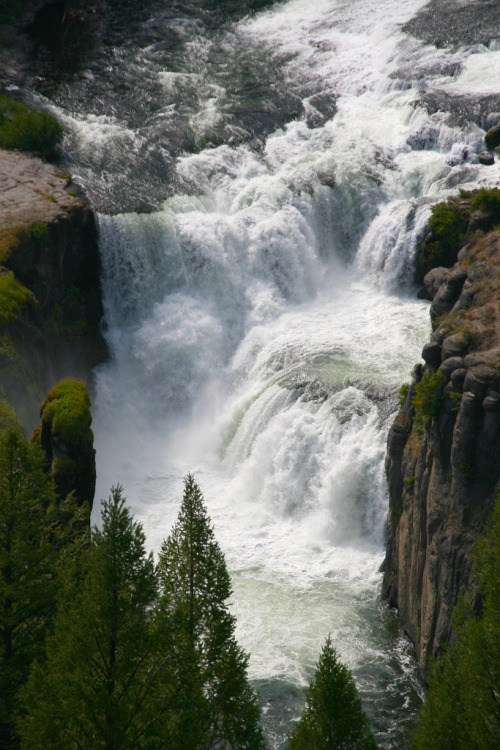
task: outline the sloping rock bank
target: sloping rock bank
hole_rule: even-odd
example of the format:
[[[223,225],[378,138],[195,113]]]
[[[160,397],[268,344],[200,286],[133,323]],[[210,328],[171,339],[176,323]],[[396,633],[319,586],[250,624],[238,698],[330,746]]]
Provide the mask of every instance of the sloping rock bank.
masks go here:
[[[390,604],[397,608],[403,626],[415,644],[423,676],[428,675],[429,659],[451,635],[451,615],[460,592],[468,589],[479,604],[471,574],[471,549],[476,536],[483,531],[490,518],[500,482],[500,231],[491,231],[461,249],[456,263],[450,268],[434,268],[424,278],[425,293],[431,300],[432,338],[422,352],[425,365],[416,365],[411,384],[402,389],[399,412],[389,434],[386,467],[390,499],[387,548],[383,587]]]
[[[55,382],[63,377],[75,377],[90,384],[92,368],[106,357],[106,348],[99,329],[102,311],[99,281],[100,264],[94,215],[74,189],[68,177],[39,159],[16,152],[0,151],[0,385],[26,427],[31,430],[39,420],[38,407]]]

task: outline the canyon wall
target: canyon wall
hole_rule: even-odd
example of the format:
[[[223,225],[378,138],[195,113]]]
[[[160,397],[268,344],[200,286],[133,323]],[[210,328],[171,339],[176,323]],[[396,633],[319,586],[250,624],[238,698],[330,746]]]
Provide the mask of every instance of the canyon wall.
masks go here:
[[[12,151],[0,151],[0,384],[6,397],[16,410],[28,432],[39,422],[39,406],[56,381],[68,377],[80,379],[91,387],[91,369],[106,357],[106,348],[100,332],[102,309],[99,280],[100,268],[96,227],[93,213],[71,184],[69,177],[38,158]]]
[[[430,311],[433,328],[431,340],[423,349],[424,365],[416,365],[411,384],[401,389],[400,410],[390,430],[386,466],[390,500],[388,524],[387,554],[384,566],[383,590],[390,604],[397,608],[403,627],[415,644],[423,676],[428,676],[429,660],[451,636],[451,615],[460,593],[468,590],[477,606],[479,602],[475,583],[471,575],[471,552],[475,537],[483,532],[491,516],[494,501],[499,489],[500,463],[500,231],[484,231],[479,226],[490,227],[495,217],[479,211],[471,214],[469,202],[457,204],[465,221],[464,234],[470,241],[460,249],[454,266],[433,268],[424,278],[424,292],[432,301]],[[436,246],[430,241],[437,238],[427,237],[427,249]]]

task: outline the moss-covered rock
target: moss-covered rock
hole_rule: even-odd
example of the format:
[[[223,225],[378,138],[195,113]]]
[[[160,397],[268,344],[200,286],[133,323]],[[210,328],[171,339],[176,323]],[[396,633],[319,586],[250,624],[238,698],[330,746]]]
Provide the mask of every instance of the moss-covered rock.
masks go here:
[[[47,159],[56,156],[57,148],[63,137],[63,128],[55,117],[45,110],[39,112],[30,109],[23,104],[3,94],[0,98],[0,147],[42,153]]]
[[[91,510],[94,496],[96,476],[95,455],[91,425],[90,398],[85,384],[72,378],[61,381],[54,386],[40,406],[41,423],[34,431],[32,440],[39,442],[49,462],[53,481],[58,495],[62,499],[73,491],[80,504],[86,502]]]
[[[492,150],[499,146],[500,146],[500,124],[488,130],[485,136],[485,142],[488,149]]]

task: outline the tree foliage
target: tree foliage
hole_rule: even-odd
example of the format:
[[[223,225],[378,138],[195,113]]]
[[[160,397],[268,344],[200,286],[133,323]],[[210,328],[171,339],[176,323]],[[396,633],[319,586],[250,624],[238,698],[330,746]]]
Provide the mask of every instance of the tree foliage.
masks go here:
[[[15,729],[19,692],[27,679],[31,662],[42,653],[46,633],[54,613],[58,579],[58,570],[72,554],[76,545],[83,542],[85,537],[80,518],[85,509],[77,509],[71,498],[58,503],[51,482],[45,471],[45,458],[38,445],[29,444],[16,420],[11,419],[0,433],[0,747],[5,748],[17,747],[17,734]]]
[[[320,654],[313,682],[310,686],[302,716],[291,735],[288,750],[376,750],[377,745],[369,727],[368,720],[363,710],[352,675],[345,665],[340,662],[336,651],[329,636]]]
[[[435,666],[423,706],[420,712],[417,725],[411,736],[410,747],[414,750],[461,750],[465,748],[484,750],[494,747],[500,736],[500,498],[496,504],[492,527],[483,539],[478,540],[475,547],[475,575],[480,584],[483,597],[482,611],[477,617],[465,600],[461,602],[454,615],[456,637]]]
[[[321,652],[314,677],[307,694],[306,704],[300,720],[296,725],[290,738],[288,750],[376,750],[377,745],[369,727],[368,720],[363,710],[356,686],[350,672],[345,665],[340,662],[329,636]]]
[[[101,530],[94,529],[91,545],[80,564],[67,573],[60,598],[53,633],[47,640],[47,660],[34,666],[24,697],[26,714],[21,724],[22,748],[120,750],[159,747],[163,714],[168,703],[167,660],[163,643],[156,638],[152,615],[157,593],[157,580],[152,556],[145,553],[145,538],[141,526],[134,522],[125,504],[121,488],[117,486],[103,505]]]
[[[187,750],[207,750],[211,747],[256,750],[265,746],[259,722],[259,708],[247,678],[247,657],[234,639],[235,619],[228,609],[228,600],[231,594],[230,580],[223,554],[216,540],[204,506],[201,491],[192,476],[186,478],[183,500],[177,522],[161,550],[159,568],[162,587],[162,607],[171,619],[174,627],[176,660],[183,672],[183,695],[176,714],[177,731],[170,739],[169,747]],[[192,722],[193,706],[196,706],[196,722]]]

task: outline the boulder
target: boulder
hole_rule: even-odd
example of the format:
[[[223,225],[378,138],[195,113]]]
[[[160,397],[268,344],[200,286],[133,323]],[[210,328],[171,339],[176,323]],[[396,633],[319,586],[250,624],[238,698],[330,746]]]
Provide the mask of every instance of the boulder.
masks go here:
[[[479,153],[479,162],[484,165],[489,166],[494,165],[495,161],[493,154],[487,151],[486,151]]]
[[[491,150],[499,146],[500,144],[500,123],[498,125],[488,130],[485,136],[485,142],[488,149]]]

